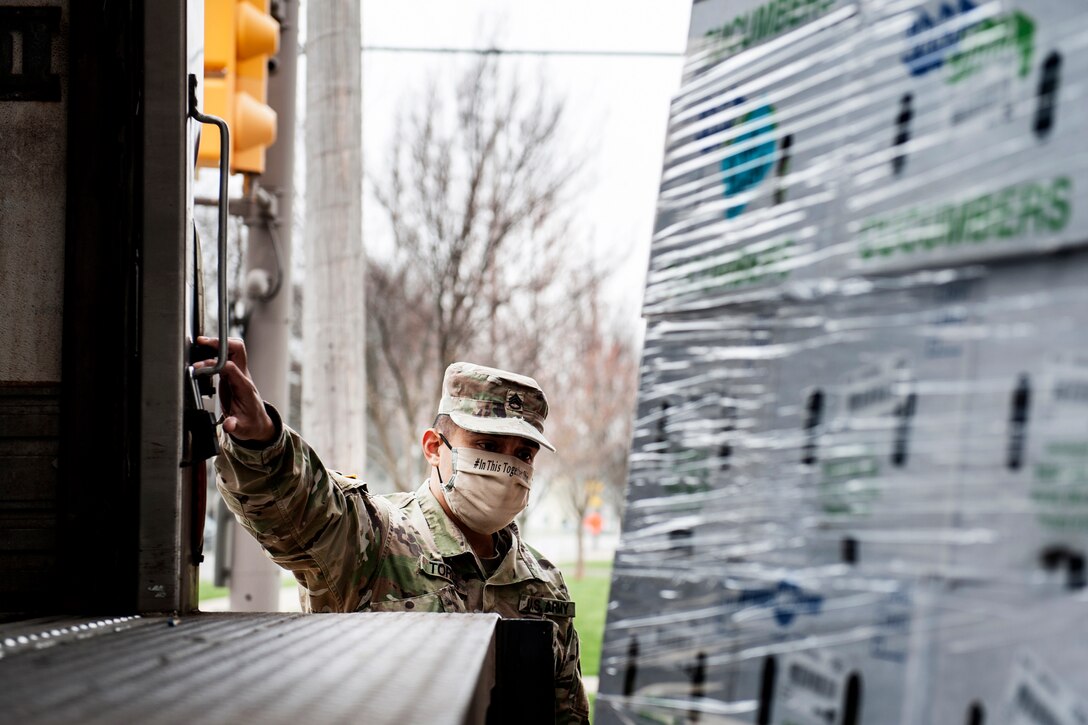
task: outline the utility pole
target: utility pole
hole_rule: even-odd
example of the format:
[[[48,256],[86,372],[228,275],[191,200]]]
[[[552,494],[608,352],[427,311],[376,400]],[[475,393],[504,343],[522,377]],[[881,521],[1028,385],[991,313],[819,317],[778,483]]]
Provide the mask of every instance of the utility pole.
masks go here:
[[[362,236],[362,140],[361,13],[359,0],[319,0],[308,4],[306,55],[307,78],[305,136],[306,160],[306,275],[303,300],[304,338],[302,432],[324,461],[346,473],[363,474],[365,462],[366,434],[365,310],[365,257]]]
[[[291,270],[294,181],[294,150],[298,37],[298,0],[273,0],[272,11],[281,25],[280,50],[269,73],[268,103],[277,113],[277,141],[267,149],[265,173],[248,180],[244,208],[248,239],[246,263],[245,303],[247,312],[246,339],[249,371],[264,398],[278,408],[286,419],[290,409],[288,380],[290,319],[292,290]],[[233,542],[230,571],[230,607],[232,611],[279,611],[281,571],[262,551],[256,540],[241,529],[233,517],[229,517]]]

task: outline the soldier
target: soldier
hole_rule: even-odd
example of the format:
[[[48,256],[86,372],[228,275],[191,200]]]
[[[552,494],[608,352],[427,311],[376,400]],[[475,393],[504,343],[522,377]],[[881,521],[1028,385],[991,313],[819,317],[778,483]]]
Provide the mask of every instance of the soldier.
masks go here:
[[[422,453],[432,469],[429,478],[414,492],[375,497],[354,477],[328,470],[298,433],[283,425],[276,409],[263,401],[247,370],[243,341],[229,340],[228,361],[220,376],[220,398],[225,414],[220,437],[222,452],[216,461],[218,488],[234,515],[279,565],[291,571],[298,582],[304,612],[388,611],[495,612],[504,617],[546,618],[554,623],[556,722],[588,722],[588,702],[581,679],[578,637],[572,622],[575,606],[556,567],[522,540],[513,518],[527,506],[535,457],[541,446],[555,451],[542,432],[549,404],[533,378],[462,362],[447,367],[436,423],[422,434]],[[199,343],[217,347],[217,339],[198,338]]]

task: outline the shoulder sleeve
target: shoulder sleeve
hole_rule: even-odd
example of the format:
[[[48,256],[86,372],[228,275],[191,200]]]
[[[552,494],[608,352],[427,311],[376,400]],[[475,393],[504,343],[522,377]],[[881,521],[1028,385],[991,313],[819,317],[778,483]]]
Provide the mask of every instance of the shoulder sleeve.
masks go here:
[[[556,692],[556,723],[589,723],[589,705],[582,678],[580,666],[580,643],[576,629],[572,623],[567,625],[560,660],[557,664],[557,670],[555,682]]]
[[[555,684],[556,711],[555,716],[555,723],[589,723],[589,704],[582,677],[580,665],[580,641],[573,621],[567,620],[565,624],[558,627],[557,636]],[[551,579],[561,598],[570,602],[570,595],[560,571],[549,561],[541,556],[535,549],[531,549],[541,566]]]
[[[253,535],[276,563],[293,572],[308,593],[312,611],[353,611],[369,597],[370,581],[377,570],[387,520],[379,500],[368,495],[355,482],[327,470],[313,450],[295,431],[279,423],[278,412],[267,406],[281,433],[271,444],[262,448],[247,447],[220,431],[221,454],[216,458],[217,487],[240,524]]]

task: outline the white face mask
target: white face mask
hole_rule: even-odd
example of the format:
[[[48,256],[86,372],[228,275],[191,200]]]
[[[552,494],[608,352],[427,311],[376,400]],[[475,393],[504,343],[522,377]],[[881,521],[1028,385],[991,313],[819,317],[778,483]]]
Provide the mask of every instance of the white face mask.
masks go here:
[[[443,481],[439,470],[439,479],[447,502],[452,512],[470,529],[480,534],[492,534],[509,525],[520,512],[527,507],[533,471],[532,464],[517,458],[471,448],[453,448],[442,436],[443,441],[451,451],[453,473],[447,481]]]

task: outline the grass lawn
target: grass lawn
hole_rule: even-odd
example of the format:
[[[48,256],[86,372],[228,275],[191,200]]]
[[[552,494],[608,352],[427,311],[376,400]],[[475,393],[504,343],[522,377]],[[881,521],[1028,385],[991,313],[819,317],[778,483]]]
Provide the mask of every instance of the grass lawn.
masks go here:
[[[198,598],[200,602],[208,600],[220,598],[229,596],[229,587],[217,587],[209,580],[201,579],[199,583],[199,589]],[[295,588],[295,580],[284,577],[281,583],[282,588]]]
[[[217,587],[210,581],[201,579],[199,583],[199,591],[198,595],[199,601],[203,601],[211,599],[215,599],[229,596],[229,587]]]
[[[611,562],[586,562],[585,577],[580,581],[574,579],[575,564],[571,563],[560,566],[576,607],[575,626],[580,638],[582,670],[584,675],[598,675],[600,655],[612,571]],[[199,601],[230,596],[227,587],[215,587],[209,580],[201,580],[199,586]],[[294,582],[285,578],[282,585],[286,588],[294,587]]]
[[[585,577],[579,581],[574,579],[575,564],[564,564],[559,567],[564,574],[565,581],[570,591],[572,600],[576,603],[576,614],[574,622],[581,644],[581,663],[583,675],[598,676],[600,661],[601,647],[605,623],[612,569],[611,562],[587,562],[585,568]]]

